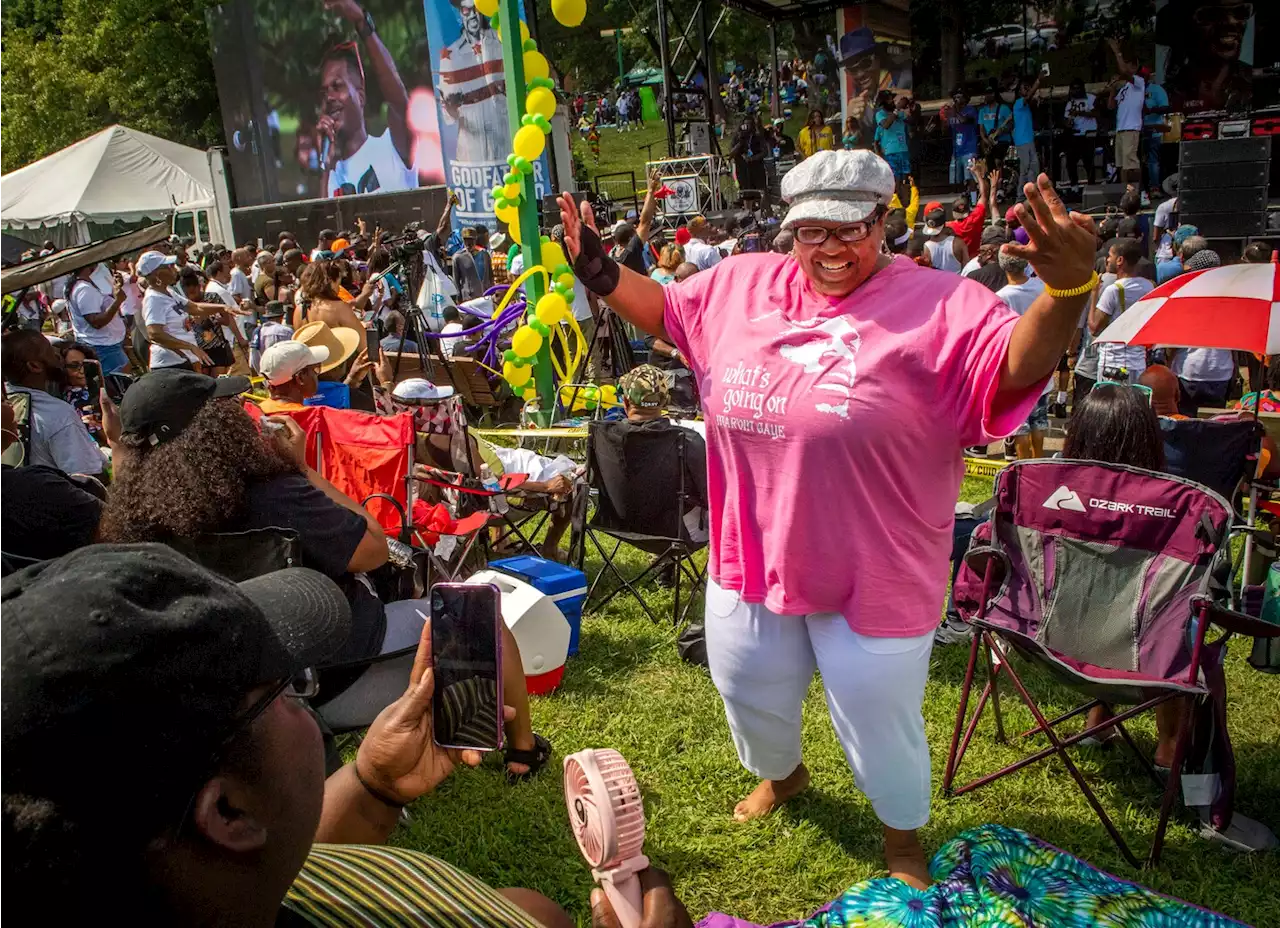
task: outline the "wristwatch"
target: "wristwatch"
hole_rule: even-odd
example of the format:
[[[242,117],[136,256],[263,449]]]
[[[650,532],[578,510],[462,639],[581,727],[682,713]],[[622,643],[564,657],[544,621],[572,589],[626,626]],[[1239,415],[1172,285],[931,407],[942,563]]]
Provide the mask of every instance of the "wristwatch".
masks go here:
[[[363,26],[357,24],[356,31],[360,39],[367,39],[376,32],[376,26],[374,18],[368,10],[364,10]]]

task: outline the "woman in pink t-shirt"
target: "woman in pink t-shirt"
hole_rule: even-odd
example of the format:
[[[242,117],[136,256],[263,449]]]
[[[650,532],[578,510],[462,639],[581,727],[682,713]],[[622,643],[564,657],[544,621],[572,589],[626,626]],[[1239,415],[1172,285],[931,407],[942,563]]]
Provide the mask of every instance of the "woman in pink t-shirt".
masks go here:
[[[810,776],[801,761],[801,706],[815,669],[821,671],[831,718],[858,785],[883,823],[889,872],[919,887],[929,880],[925,855],[914,832],[929,819],[930,763],[921,710],[930,652],[947,584],[954,504],[963,472],[962,448],[1008,435],[1024,422],[1076,330],[1092,285],[1095,239],[1091,220],[1067,211],[1043,174],[1018,209],[1031,244],[1004,247],[1033,264],[1048,290],[1021,318],[979,284],[884,254],[884,216],[895,187],[888,164],[868,151],[819,152],[785,175],[782,192],[790,207],[782,225],[796,236],[793,253],[736,255],[678,285],[662,286],[609,260],[588,209],[561,196],[565,241],[579,279],[629,322],[678,346],[697,377],[705,414],[711,531],[706,616],[708,658],[741,762],[762,781],[734,810],[739,821],[763,815],[806,787]]]

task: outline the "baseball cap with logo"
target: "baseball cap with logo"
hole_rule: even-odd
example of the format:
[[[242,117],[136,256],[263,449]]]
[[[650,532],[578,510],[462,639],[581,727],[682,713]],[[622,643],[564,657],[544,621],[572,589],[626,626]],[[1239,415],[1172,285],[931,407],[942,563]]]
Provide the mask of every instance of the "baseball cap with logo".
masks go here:
[[[243,376],[228,376],[215,379],[195,372],[168,367],[146,374],[128,388],[120,404],[120,416],[123,435],[143,437],[150,445],[157,445],[177,437],[210,400],[237,396],[248,391],[251,385],[249,379]]]
[[[925,205],[924,214],[924,226],[922,231],[925,236],[935,236],[941,233],[945,226],[945,209],[939,201],[931,201]]]
[[[143,253],[139,258],[135,266],[138,274],[143,277],[147,277],[163,266],[177,264],[177,257],[173,255],[165,255],[158,251],[152,250]]]
[[[277,385],[285,383],[307,367],[323,365],[329,359],[329,349],[324,345],[309,345],[293,340],[285,340],[272,345],[263,352],[259,365],[259,370],[269,385]]]
[[[320,572],[295,566],[237,584],[208,571],[165,544],[90,545],[5,577],[0,594],[5,621],[0,629],[0,684],[4,707],[3,748],[12,762],[5,765],[3,792],[47,800],[70,813],[71,820],[110,820],[122,809],[176,823],[190,794],[207,778],[232,737],[295,679],[337,653],[350,635],[350,607],[340,588]],[[96,765],[89,785],[81,759],[109,757],[127,742],[129,762]],[[272,685],[255,704],[247,698],[264,685]]]
[[[622,376],[618,382],[619,390],[625,398],[638,408],[662,408],[670,403],[670,381],[667,373],[649,364],[642,364]]]

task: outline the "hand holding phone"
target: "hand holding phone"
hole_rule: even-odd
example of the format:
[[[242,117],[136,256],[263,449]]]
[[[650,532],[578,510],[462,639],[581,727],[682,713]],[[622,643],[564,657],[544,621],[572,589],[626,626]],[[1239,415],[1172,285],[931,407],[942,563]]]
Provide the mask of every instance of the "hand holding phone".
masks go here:
[[[381,348],[380,344],[379,331],[376,325],[370,325],[366,330],[366,351],[368,360],[376,365],[380,359],[381,355]]]
[[[93,408],[95,415],[101,416],[101,408],[100,393],[102,389],[102,375],[100,363],[96,360],[86,358],[83,362],[83,371],[90,404]]]
[[[441,747],[485,751],[499,750],[503,744],[503,731],[500,609],[498,588],[490,584],[435,584],[431,590],[431,654],[436,686],[436,697],[433,703],[433,726],[435,743]]]
[[[454,750],[441,747],[435,734],[435,719],[442,690],[434,666],[434,641],[432,623],[423,615],[424,625],[406,693],[378,715],[362,742],[355,762],[360,779],[395,803],[407,803],[431,791],[445,779],[459,763],[477,767],[484,757],[479,750]],[[513,712],[503,707],[502,719],[512,716]]]

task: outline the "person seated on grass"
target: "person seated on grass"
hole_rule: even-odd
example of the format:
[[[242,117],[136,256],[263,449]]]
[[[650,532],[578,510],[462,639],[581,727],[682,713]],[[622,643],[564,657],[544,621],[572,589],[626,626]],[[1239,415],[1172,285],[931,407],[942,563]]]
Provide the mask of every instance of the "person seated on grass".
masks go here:
[[[374,516],[306,464],[304,432],[287,416],[269,417],[270,426],[260,429],[237,399],[250,386],[246,377],[211,378],[181,371],[148,375],[129,388],[120,410],[122,436],[116,453],[117,477],[102,520],[101,539],[114,542],[177,541],[190,545],[205,534],[277,528],[297,533],[302,562],[336,581],[347,596],[352,610],[351,631],[332,664],[357,667],[381,656],[401,653],[416,641],[429,608],[425,601],[380,602],[359,575],[383,567],[390,557],[385,532]],[[514,657],[504,662],[504,685],[510,689],[519,716],[507,726],[511,773],[521,775],[542,765],[550,749],[542,750],[532,731],[518,648],[511,637],[504,644]],[[358,696],[372,705],[387,694],[373,686]],[[344,669],[339,678],[349,683],[351,675]]]
[[[432,712],[435,684],[429,627],[423,627],[407,687],[377,716],[352,759],[326,779],[321,731],[306,702],[317,690],[312,668],[334,659],[352,619],[341,590],[320,573],[299,566],[236,585],[215,575],[161,544],[92,545],[4,579],[2,696],[5,708],[3,794],[6,885],[14,906],[33,912],[57,906],[62,924],[91,924],[110,911],[128,912],[131,924],[275,926],[385,923],[394,897],[397,914],[416,924],[569,928],[573,924],[556,904],[530,890],[497,890],[429,855],[384,846],[406,805],[435,790],[459,764],[478,765],[478,752],[443,750],[433,741]],[[128,762],[109,761],[127,747]],[[85,757],[104,759],[87,770]]]
[[[44,334],[28,329],[13,329],[0,336],[0,364],[3,370],[6,394],[10,402],[25,404],[24,426],[29,429],[29,438],[24,442],[25,464],[54,468],[68,474],[101,475],[105,467],[105,458],[86,427],[79,410],[58,397],[66,380],[62,357]]]
[[[648,364],[635,367],[618,380],[618,394],[623,400],[625,419],[605,421],[601,427],[599,438],[602,443],[623,448],[627,435],[634,431],[665,432],[683,428],[670,420],[663,412],[670,403],[670,374]],[[686,525],[697,525],[689,528],[690,539],[696,542],[706,541],[708,536],[703,515],[707,509],[706,440],[694,430],[687,430],[685,452]]]
[[[1165,465],[1164,445],[1157,415],[1152,406],[1153,391],[1148,386],[1102,382],[1096,384],[1075,409],[1068,426],[1062,457],[1071,460],[1094,461],[1131,466],[1161,472]],[[1168,768],[1172,763],[1178,730],[1182,719],[1190,709],[1189,699],[1180,697],[1160,704],[1155,708],[1158,736],[1153,762],[1157,767]],[[1108,707],[1099,704],[1089,711],[1087,727],[1097,726],[1113,715]],[[1112,728],[1101,739],[1089,738],[1080,743],[1095,746],[1121,738],[1119,733]]]
[[[0,468],[0,536],[4,555],[2,569],[4,574],[31,563],[56,557],[93,542],[96,538],[103,505],[101,498],[102,488],[94,479],[73,477],[55,468],[41,465],[13,466],[7,464]],[[7,400],[0,405],[2,449],[6,452],[19,437],[13,408]]]

